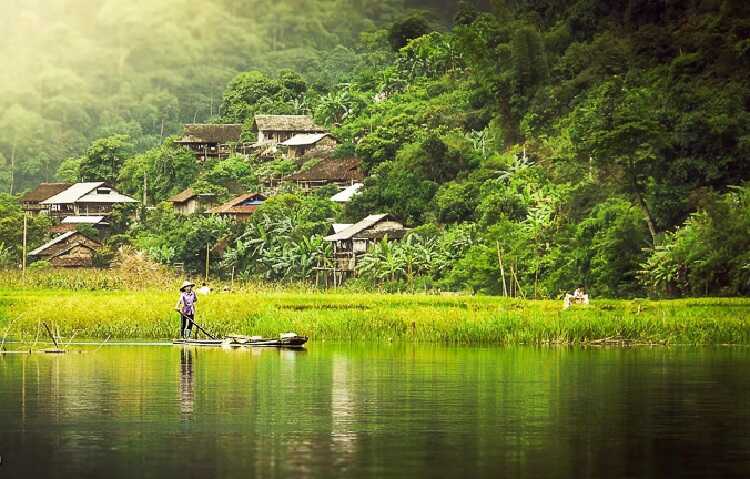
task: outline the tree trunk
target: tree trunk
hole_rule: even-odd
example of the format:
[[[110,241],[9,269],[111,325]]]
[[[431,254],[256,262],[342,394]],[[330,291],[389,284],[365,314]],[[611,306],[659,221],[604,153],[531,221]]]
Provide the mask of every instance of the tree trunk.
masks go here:
[[[657,242],[657,233],[654,221],[651,213],[638,188],[635,188],[635,195],[639,206],[643,212],[649,229],[650,234],[652,238],[652,245],[656,246]]]
[[[14,192],[14,183],[15,159],[16,143],[15,139],[11,149],[10,168],[10,178],[9,193],[12,195]]]

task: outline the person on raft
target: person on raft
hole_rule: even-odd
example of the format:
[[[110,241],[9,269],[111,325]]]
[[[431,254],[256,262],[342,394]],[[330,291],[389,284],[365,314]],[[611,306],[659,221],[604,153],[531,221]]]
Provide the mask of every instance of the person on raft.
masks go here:
[[[197,297],[196,293],[193,291],[194,283],[189,281],[185,281],[180,288],[180,296],[176,305],[175,308],[181,315],[181,326],[180,330],[181,338],[190,338],[196,309]]]

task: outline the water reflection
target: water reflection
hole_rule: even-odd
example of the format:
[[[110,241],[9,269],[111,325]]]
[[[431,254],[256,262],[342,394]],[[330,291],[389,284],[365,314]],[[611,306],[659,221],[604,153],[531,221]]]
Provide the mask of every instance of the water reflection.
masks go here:
[[[484,349],[392,346],[370,347],[313,345],[306,351],[117,347],[83,355],[0,357],[0,477],[16,477],[33,470],[41,477],[124,475],[137,463],[140,475],[155,477],[221,477],[237,471],[260,477],[330,477],[344,474],[354,477],[502,477],[748,477],[750,468],[750,376],[744,373],[750,365],[750,350],[716,349],[604,350],[548,349]]]
[[[193,356],[198,353],[193,351],[193,348],[187,347],[182,347],[180,358],[180,371],[179,394],[180,410],[184,418],[189,418],[193,412],[195,399],[194,384],[195,381],[193,371]]]

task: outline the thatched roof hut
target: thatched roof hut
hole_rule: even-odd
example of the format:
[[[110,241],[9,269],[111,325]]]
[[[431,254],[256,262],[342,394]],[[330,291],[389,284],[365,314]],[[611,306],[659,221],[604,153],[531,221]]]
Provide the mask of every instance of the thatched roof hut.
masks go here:
[[[315,124],[311,116],[307,115],[282,115],[256,114],[252,123],[251,130],[255,132],[267,131],[272,132],[294,132],[303,133],[324,132],[325,129]]]
[[[48,208],[40,203],[58,194],[66,190],[73,184],[69,183],[63,182],[50,183],[44,182],[39,184],[36,188],[22,195],[19,200],[21,202],[23,210],[34,214],[46,209]]]
[[[215,145],[235,142],[239,142],[241,138],[242,124],[185,124],[183,136],[176,142],[183,144],[211,144]]]
[[[361,160],[355,157],[349,157],[338,159],[328,157],[323,159],[308,170],[295,173],[284,178],[287,181],[292,181],[305,188],[312,188],[329,184],[336,184],[342,186],[347,186],[356,183],[362,182],[364,178],[364,174],[361,167]]]

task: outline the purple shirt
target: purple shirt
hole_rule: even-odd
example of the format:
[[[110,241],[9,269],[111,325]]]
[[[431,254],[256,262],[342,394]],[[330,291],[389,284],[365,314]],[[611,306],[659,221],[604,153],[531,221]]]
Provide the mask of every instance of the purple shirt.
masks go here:
[[[180,301],[182,305],[182,314],[189,315],[193,315],[195,312],[195,303],[197,302],[197,298],[195,292],[191,291],[190,293],[186,292],[181,293]]]

